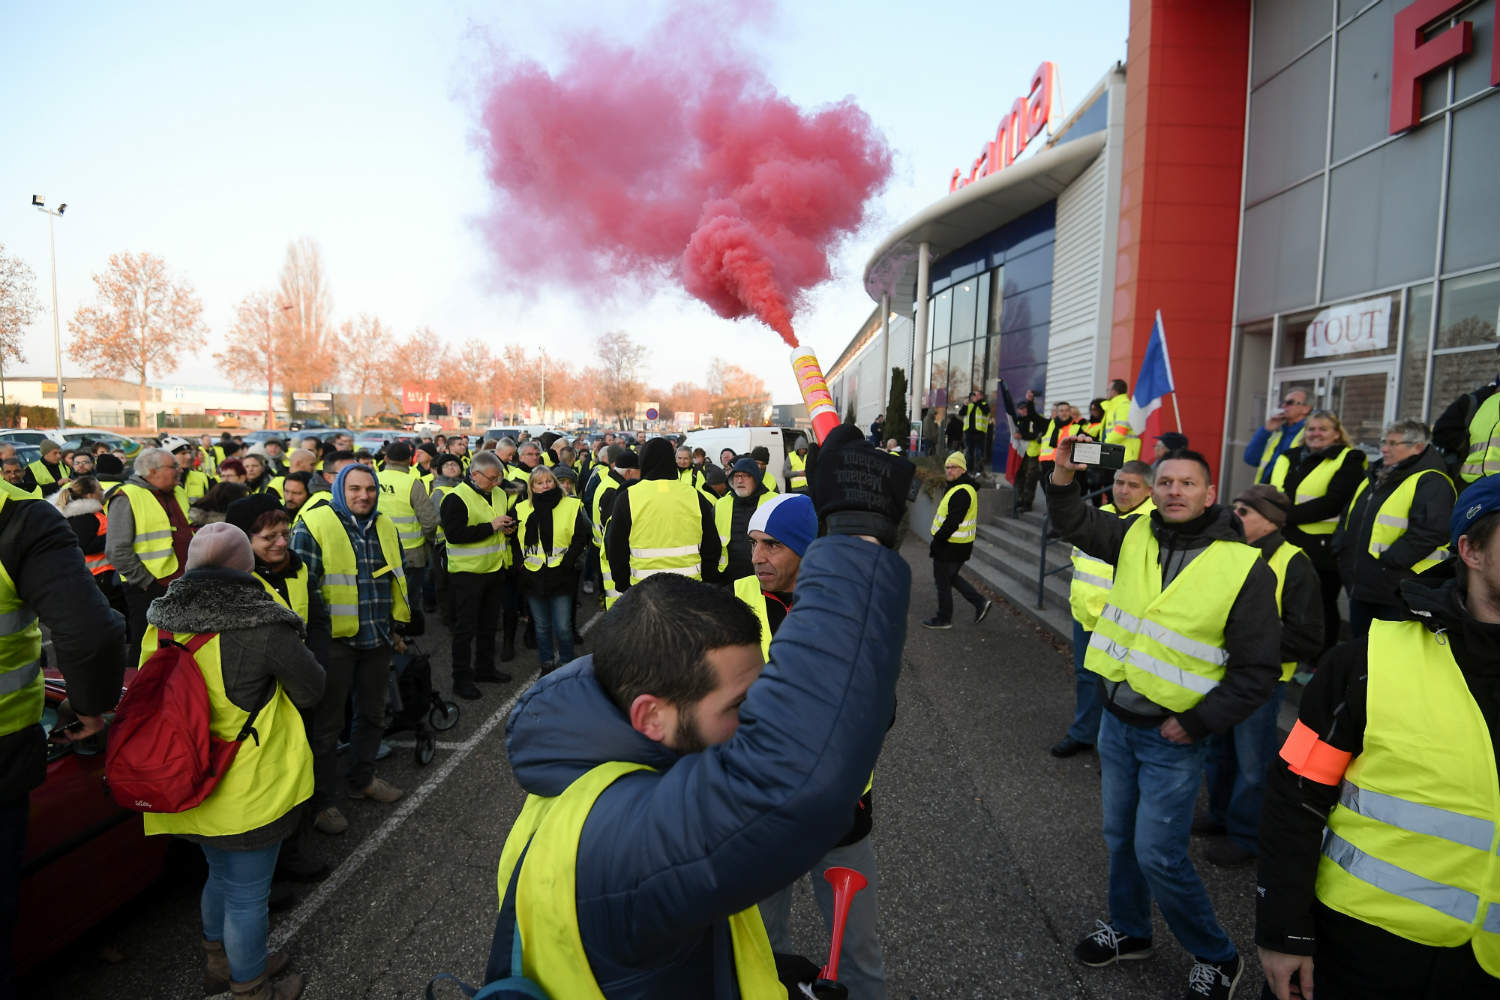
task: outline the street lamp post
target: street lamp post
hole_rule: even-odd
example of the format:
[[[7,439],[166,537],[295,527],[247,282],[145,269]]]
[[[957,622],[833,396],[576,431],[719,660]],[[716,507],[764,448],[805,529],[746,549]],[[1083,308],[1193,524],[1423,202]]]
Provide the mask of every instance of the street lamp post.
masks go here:
[[[54,210],[45,207],[45,197],[38,195],[32,195],[32,205],[49,217],[49,234],[51,265],[52,310],[54,331],[54,342],[56,369],[56,390],[59,434],[64,433],[66,425],[61,352],[60,327],[58,312],[57,281],[55,253],[55,219],[61,217],[65,212],[68,204],[62,203]]]

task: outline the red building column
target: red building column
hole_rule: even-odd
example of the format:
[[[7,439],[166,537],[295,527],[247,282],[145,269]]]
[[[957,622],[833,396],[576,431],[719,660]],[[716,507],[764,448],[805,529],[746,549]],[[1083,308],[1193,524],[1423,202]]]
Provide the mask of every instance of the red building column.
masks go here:
[[[1193,447],[1216,464],[1220,455],[1232,327],[1239,223],[1250,31],[1250,0],[1131,0],[1118,248],[1108,376],[1134,384],[1157,311],[1162,313],[1183,427]],[[1174,429],[1176,419],[1169,401],[1152,421],[1163,430]]]

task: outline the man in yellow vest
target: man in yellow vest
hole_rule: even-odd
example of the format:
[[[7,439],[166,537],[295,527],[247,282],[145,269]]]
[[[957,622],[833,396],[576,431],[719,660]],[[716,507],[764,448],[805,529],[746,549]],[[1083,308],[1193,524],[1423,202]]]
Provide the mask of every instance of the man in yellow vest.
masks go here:
[[[188,518],[188,498],[178,482],[178,466],[171,453],[159,448],[144,448],[134,458],[132,476],[114,492],[108,501],[106,551],[110,562],[120,574],[128,615],[127,625],[128,663],[137,663],[141,639],[146,627],[146,611],[151,601],[165,593],[166,586],[182,574],[193,530]]]
[[[952,590],[956,589],[973,607],[975,624],[982,622],[993,605],[959,574],[963,564],[970,558],[976,537],[979,513],[978,495],[973,479],[968,476],[965,455],[955,450],[945,461],[946,490],[938,505],[930,527],[931,542],[929,548],[937,594],[937,613],[921,623],[925,628],[940,630],[951,628],[953,611]]]
[[[699,580],[715,578],[722,548],[715,521],[715,506],[692,486],[679,479],[671,443],[663,438],[653,438],[641,448],[639,479],[628,484],[613,506],[611,517],[605,529],[604,552],[616,592],[622,594],[637,583],[659,573],[671,573]]]
[[[1038,402],[1035,390],[1028,390],[1025,398],[1014,404],[1008,388],[1002,378],[1001,383],[1002,400],[1013,425],[1011,444],[1012,451],[1019,453],[1019,461],[1012,484],[1014,491],[1012,516],[1016,517],[1032,508],[1040,471],[1039,462],[1041,440],[1047,422],[1037,410]]]
[[[1233,508],[1242,525],[1247,543],[1255,547],[1276,576],[1278,606],[1281,616],[1280,656],[1282,672],[1270,700],[1227,733],[1214,734],[1205,768],[1209,807],[1207,814],[1194,820],[1193,831],[1195,835],[1225,835],[1208,843],[1203,854],[1209,862],[1222,867],[1239,867],[1255,860],[1265,780],[1280,743],[1278,720],[1286,686],[1301,665],[1315,665],[1323,649],[1323,629],[1317,572],[1303,550],[1285,540],[1280,531],[1292,504],[1289,497],[1267,484],[1251,484],[1235,498]]]
[[[779,629],[774,662],[763,669],[760,624],[733,592],[671,574],[660,573],[631,588],[590,633],[594,652],[539,680],[518,703],[507,730],[509,761],[529,798],[501,853],[497,884],[500,903],[486,981],[523,973],[553,997],[636,996],[783,998],[789,994],[755,903],[807,873],[849,830],[851,808],[870,778],[891,715],[910,590],[910,570],[886,545],[894,544],[912,466],[863,444],[857,428],[836,429],[821,452],[812,487],[829,536],[810,542],[799,570],[798,604]],[[817,969],[805,960],[788,974],[791,983],[808,982]]]
[[[1099,729],[1102,710],[1099,676],[1084,666],[1085,655],[1096,622],[1107,601],[1115,570],[1112,564],[1092,557],[1075,547],[1072,551],[1072,572],[1069,599],[1073,622],[1073,647],[1075,686],[1075,710],[1072,723],[1064,736],[1048,749],[1053,757],[1066,758],[1094,748]],[[1113,474],[1112,503],[1102,507],[1101,511],[1121,517],[1147,515],[1155,509],[1151,497],[1154,475],[1151,465],[1138,461],[1126,463]]]
[[[1500,787],[1496,756],[1500,732],[1500,474],[1471,485],[1458,497],[1450,523],[1451,571],[1402,582],[1401,592],[1412,614],[1410,621],[1373,621],[1367,640],[1342,643],[1325,656],[1300,702],[1298,718],[1269,777],[1261,826],[1256,937],[1270,992],[1283,1000],[1313,992],[1320,998],[1489,997],[1500,995]]]
[[[989,439],[992,422],[991,409],[981,389],[975,389],[970,394],[961,412],[965,458],[968,465],[976,476],[983,474],[984,463],[989,453]]]
[[[789,493],[805,494],[808,492],[807,469],[809,444],[805,435],[799,435],[794,444],[793,450],[788,453],[784,462],[783,475]]]
[[[1133,427],[1130,422],[1131,400],[1126,382],[1122,379],[1114,379],[1110,385],[1111,397],[1104,402],[1105,443],[1124,445],[1126,461],[1139,460],[1141,452],[1141,428]]]
[[[515,563],[512,540],[515,524],[515,495],[505,489],[504,466],[493,451],[477,452],[463,481],[445,492],[439,513],[447,552],[447,591],[452,613],[451,656],[455,694],[472,701],[483,696],[475,682],[504,683],[512,679],[508,673],[496,669],[496,630],[503,625],[505,661],[513,659],[518,616],[506,607],[507,590],[515,584],[505,571]]]
[[[1168,925],[1195,960],[1189,975],[1189,996],[1228,1000],[1243,973],[1244,961],[1220,924],[1188,854],[1190,831],[1210,733],[1225,732],[1248,717],[1270,697],[1279,674],[1279,617],[1275,600],[1275,579],[1228,509],[1217,504],[1207,459],[1192,451],[1177,452],[1157,465],[1152,492],[1156,509],[1149,516],[1122,519],[1086,504],[1073,478],[1086,467],[1072,460],[1073,438],[1060,443],[1047,493],[1048,510],[1063,537],[1089,555],[1116,566],[1109,597],[1095,626],[1084,664],[1103,678],[1104,711],[1096,747],[1100,758],[1103,830],[1110,857],[1109,916],[1075,946],[1075,959],[1091,967],[1147,957],[1152,951],[1152,901],[1156,901]]]
[[[427,486],[412,465],[413,449],[407,441],[396,441],[387,448],[385,465],[378,474],[382,495],[382,510],[395,522],[404,553],[403,559],[409,590],[415,600],[421,600],[424,612],[437,610],[425,594],[429,546],[434,540],[439,521],[438,512],[431,502]]]
[[[717,573],[720,580],[730,582],[753,575],[748,534],[748,521],[757,508],[773,499],[775,495],[767,490],[761,477],[758,465],[751,458],[740,458],[733,462],[728,476],[729,490],[714,502],[715,524],[721,547],[721,551]]]
[[[868,886],[855,895],[846,920],[838,979],[855,998],[885,996],[883,960],[878,932],[878,875],[873,844],[873,781],[853,807],[850,829],[813,867],[808,878],[826,927],[831,931],[833,915],[833,888],[823,875],[831,867],[851,868],[865,877]],[[755,574],[734,582],[734,592],[754,610],[761,623],[763,653],[769,661],[771,641],[790,611],[803,555],[818,533],[818,520],[811,497],[788,494],[775,496],[752,515],[749,528]],[[796,882],[758,904],[774,953],[792,953],[795,947],[790,930],[790,913]]]
[[[49,440],[42,442],[40,448],[41,456],[28,464],[24,489],[40,489],[43,496],[50,496],[58,491],[63,483],[67,482],[71,474],[61,463],[62,447],[55,442]]]
[[[179,481],[190,502],[205,496],[214,483],[208,475],[194,467],[196,457],[192,443],[180,437],[168,436],[162,440],[162,447],[173,455],[179,469]]]
[[[1448,406],[1433,425],[1432,442],[1447,456],[1446,466],[1457,484],[1462,487],[1490,475],[1500,473],[1500,374],[1491,382],[1463,395]],[[1500,361],[1500,347],[1496,358]]]
[[[330,503],[305,512],[292,533],[292,549],[308,569],[308,587],[319,590],[330,614],[331,627],[325,695],[315,714],[310,740],[315,760],[314,827],[332,836],[346,831],[348,822],[333,801],[338,788],[338,736],[344,725],[346,704],[353,691],[357,710],[351,734],[351,758],[344,789],[349,798],[391,803],[402,797],[402,790],[373,773],[384,725],[386,691],[393,650],[404,647],[399,632],[411,619],[399,537],[393,522],[378,510],[379,483],[373,470],[354,462],[344,468],[335,479]]]
[[[1448,525],[1456,495],[1439,453],[1429,445],[1429,428],[1419,420],[1401,420],[1384,428],[1380,460],[1373,464],[1333,533],[1331,547],[1337,559],[1339,574],[1348,595],[1351,627],[1356,640],[1367,636],[1372,619],[1404,620],[1407,616],[1400,594],[1401,583],[1437,566],[1448,558]]]
[[[1311,411],[1308,391],[1301,388],[1287,389],[1279,409],[1267,418],[1263,427],[1256,429],[1242,456],[1243,461],[1256,469],[1255,483],[1270,483],[1275,461],[1289,451],[1303,444],[1306,419]]]
[[[59,739],[91,739],[102,749],[100,734],[119,698],[124,670],[124,623],[94,583],[72,529],[54,505],[31,496],[8,482],[0,482],[0,900],[0,936],[7,944],[0,952],[0,995],[14,996],[12,949],[17,918],[34,919],[34,915],[17,913],[17,899],[27,838],[30,792],[44,783],[48,756],[42,721],[45,701],[41,662],[43,623],[50,629],[53,648],[51,662],[63,672],[70,704],[81,725],[75,730],[64,729]]]

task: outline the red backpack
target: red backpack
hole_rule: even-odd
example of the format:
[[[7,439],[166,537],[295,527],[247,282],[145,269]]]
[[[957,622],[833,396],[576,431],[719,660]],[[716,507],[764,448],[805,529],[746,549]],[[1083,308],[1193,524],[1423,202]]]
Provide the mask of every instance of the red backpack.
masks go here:
[[[198,805],[213,791],[233,761],[242,742],[249,736],[260,742],[253,725],[259,709],[251,713],[234,741],[221,740],[211,733],[211,707],[207,687],[193,655],[218,633],[198,633],[184,645],[173,640],[168,632],[158,629],[159,647],[144,664],[117,707],[106,749],[106,779],[115,801],[124,808],[143,812],[180,813]]]

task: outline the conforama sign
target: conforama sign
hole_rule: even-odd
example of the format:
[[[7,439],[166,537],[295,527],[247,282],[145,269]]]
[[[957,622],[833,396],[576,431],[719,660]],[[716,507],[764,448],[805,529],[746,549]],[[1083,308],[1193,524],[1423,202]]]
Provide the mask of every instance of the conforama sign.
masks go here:
[[[1001,117],[994,140],[987,143],[965,177],[962,168],[956,168],[950,178],[950,193],[1008,166],[1018,158],[1034,138],[1049,128],[1053,118],[1056,70],[1054,62],[1046,61],[1039,66],[1033,75],[1027,95],[1017,98],[1009,111]]]

